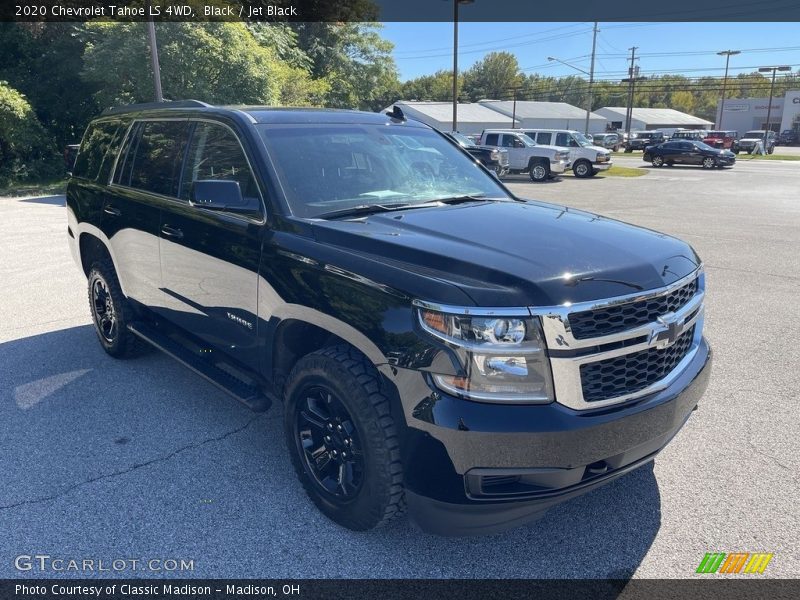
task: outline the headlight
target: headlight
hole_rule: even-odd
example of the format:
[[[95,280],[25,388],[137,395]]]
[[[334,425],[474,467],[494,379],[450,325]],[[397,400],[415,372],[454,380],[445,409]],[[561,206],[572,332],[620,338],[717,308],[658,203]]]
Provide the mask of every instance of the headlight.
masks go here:
[[[463,375],[433,375],[435,385],[446,392],[471,400],[490,402],[548,403],[553,401],[552,378],[539,319],[530,315],[508,316],[503,315],[475,316],[467,314],[454,314],[418,307],[419,323],[423,330],[443,341],[456,352],[463,368]]]
[[[500,157],[500,152],[495,150],[493,150],[492,152],[491,150],[490,156],[491,160],[496,161],[498,161]]]
[[[556,160],[568,160],[569,158],[569,152],[563,151],[559,151],[561,152],[557,152],[555,156]]]

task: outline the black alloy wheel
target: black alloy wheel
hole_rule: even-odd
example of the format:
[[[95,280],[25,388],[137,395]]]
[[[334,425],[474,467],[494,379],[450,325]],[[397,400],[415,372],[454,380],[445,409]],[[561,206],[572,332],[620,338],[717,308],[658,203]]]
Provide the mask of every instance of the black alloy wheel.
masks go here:
[[[114,343],[118,328],[117,318],[112,297],[107,283],[99,273],[93,279],[90,292],[91,296],[91,306],[93,319],[99,336],[107,343],[110,344]]]
[[[295,438],[307,472],[320,491],[335,503],[347,503],[356,498],[364,480],[364,458],[358,431],[350,414],[334,392],[320,385],[313,385],[303,390],[300,395],[304,398],[297,403],[295,414]]]

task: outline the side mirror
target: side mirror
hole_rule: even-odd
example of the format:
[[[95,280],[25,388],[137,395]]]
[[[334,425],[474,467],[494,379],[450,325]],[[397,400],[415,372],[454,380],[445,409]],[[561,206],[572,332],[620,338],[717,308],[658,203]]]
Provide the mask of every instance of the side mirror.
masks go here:
[[[240,213],[257,213],[257,208],[243,198],[238,181],[228,180],[199,180],[192,182],[190,194],[191,205],[209,210],[221,210]]]

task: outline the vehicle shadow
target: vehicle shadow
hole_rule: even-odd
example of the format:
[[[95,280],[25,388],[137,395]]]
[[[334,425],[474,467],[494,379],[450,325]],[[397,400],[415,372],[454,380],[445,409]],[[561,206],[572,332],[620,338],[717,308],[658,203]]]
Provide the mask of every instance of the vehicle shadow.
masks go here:
[[[56,206],[65,206],[65,195],[52,195],[48,196],[25,198],[19,199],[19,202],[27,203],[31,203],[44,204]]]
[[[136,359],[120,361],[106,356],[97,343],[92,325],[85,325],[0,343],[0,419],[3,423],[0,468],[4,474],[0,498],[0,552],[13,556],[33,546],[80,556],[164,556],[194,559],[197,567],[190,573],[171,572],[169,576],[233,578],[264,577],[429,578],[630,578],[646,555],[661,525],[660,496],[652,465],[645,466],[589,494],[552,509],[538,522],[487,537],[445,538],[419,532],[406,518],[376,531],[362,533],[345,530],[326,519],[308,499],[293,472],[285,448],[280,405],[258,416],[169,358],[155,351]],[[8,564],[0,566],[0,577],[13,575]],[[111,576],[131,576],[124,571]]]

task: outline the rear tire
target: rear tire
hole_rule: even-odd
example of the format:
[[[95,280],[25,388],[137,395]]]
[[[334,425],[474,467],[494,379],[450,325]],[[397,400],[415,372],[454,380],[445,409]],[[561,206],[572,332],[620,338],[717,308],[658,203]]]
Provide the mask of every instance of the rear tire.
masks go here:
[[[664,161],[663,157],[659,156],[654,156],[651,161],[653,166],[659,168],[663,166],[664,165]]]
[[[91,315],[100,344],[109,355],[115,358],[127,358],[139,355],[148,348],[148,344],[128,330],[128,326],[134,319],[133,311],[122,292],[113,264],[108,258],[93,263],[88,274],[88,293]]]
[[[714,168],[717,164],[715,159],[711,157],[707,157],[703,159],[702,163],[702,167],[706,169],[710,169]]]
[[[389,400],[381,391],[380,376],[372,364],[352,347],[342,345],[319,350],[303,357],[292,370],[286,386],[284,425],[287,445],[294,469],[308,495],[321,512],[338,524],[351,530],[364,531],[383,525],[405,512],[405,501],[398,435],[390,410]]]

